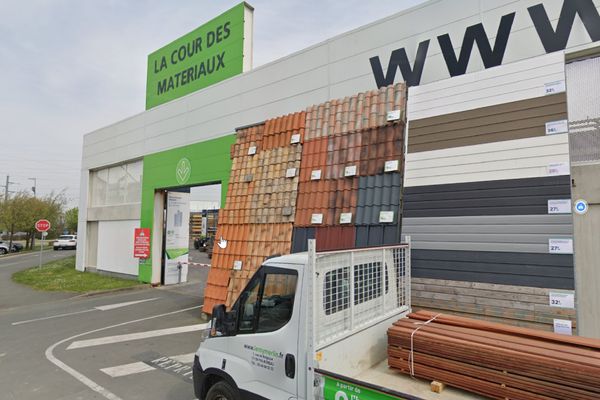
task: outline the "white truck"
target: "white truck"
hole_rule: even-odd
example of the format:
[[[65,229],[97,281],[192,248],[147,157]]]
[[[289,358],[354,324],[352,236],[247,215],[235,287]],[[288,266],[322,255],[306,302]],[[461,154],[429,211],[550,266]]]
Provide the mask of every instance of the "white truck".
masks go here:
[[[363,381],[361,377],[387,357],[387,329],[397,320],[410,312],[410,244],[333,252],[316,253],[314,240],[309,240],[308,252],[268,259],[253,276],[228,313],[223,305],[216,305],[213,311],[211,325],[197,351],[194,362],[194,388],[199,400],[293,399],[346,400],[411,399],[415,397]]]

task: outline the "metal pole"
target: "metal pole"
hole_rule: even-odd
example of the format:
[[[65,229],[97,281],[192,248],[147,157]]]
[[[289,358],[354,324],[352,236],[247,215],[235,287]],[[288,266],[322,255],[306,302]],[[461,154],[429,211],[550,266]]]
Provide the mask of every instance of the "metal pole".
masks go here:
[[[40,252],[39,269],[43,268],[42,267],[42,260],[43,248],[44,236],[44,232],[41,232],[40,247]]]

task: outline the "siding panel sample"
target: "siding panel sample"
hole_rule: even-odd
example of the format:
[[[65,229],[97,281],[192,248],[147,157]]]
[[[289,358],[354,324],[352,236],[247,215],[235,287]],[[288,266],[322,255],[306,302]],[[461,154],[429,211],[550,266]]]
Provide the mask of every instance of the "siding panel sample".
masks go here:
[[[551,177],[518,179],[453,184],[410,187],[404,190],[403,216],[407,218],[418,217],[435,217],[488,215],[548,215],[547,201],[555,199],[571,199],[570,176]]]
[[[412,254],[412,276],[419,278],[425,278],[511,285],[561,289],[574,289],[573,255],[567,255],[494,252],[422,250],[413,249]]]
[[[315,230],[316,241],[317,247],[316,251],[328,251],[350,249],[354,247],[355,239],[355,226],[333,226],[331,227],[317,227]]]
[[[560,120],[565,120],[567,116],[566,94],[562,93],[554,95],[541,97],[450,114],[443,115],[419,120],[412,120],[410,124],[408,146],[408,153],[434,150],[510,140],[546,135],[545,123]]]
[[[379,225],[379,213],[382,211],[394,211],[394,224],[398,222],[399,213],[401,212],[402,192],[402,178],[400,173],[389,173],[372,176],[359,177],[359,183],[358,198],[356,212],[356,225]]]
[[[356,234],[355,247],[360,248],[385,245],[400,244],[400,238],[399,225],[395,225],[358,226],[356,228]]]
[[[568,135],[564,134],[505,141],[408,154],[406,161],[406,174],[405,183],[406,187],[485,181],[528,178],[548,176],[548,165],[554,163],[569,163]]]
[[[300,228],[296,227],[293,229],[292,246],[291,252],[294,253],[303,252],[308,250],[307,241],[310,239],[315,239],[315,228]]]

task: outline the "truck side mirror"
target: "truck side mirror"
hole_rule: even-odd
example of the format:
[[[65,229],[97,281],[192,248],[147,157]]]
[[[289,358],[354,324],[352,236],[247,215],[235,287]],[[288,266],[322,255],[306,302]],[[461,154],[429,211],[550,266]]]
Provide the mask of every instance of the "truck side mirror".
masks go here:
[[[212,316],[212,321],[210,335],[211,337],[226,336],[230,336],[235,334],[235,328],[236,312],[234,311],[228,313],[224,304],[219,304],[214,306]]]

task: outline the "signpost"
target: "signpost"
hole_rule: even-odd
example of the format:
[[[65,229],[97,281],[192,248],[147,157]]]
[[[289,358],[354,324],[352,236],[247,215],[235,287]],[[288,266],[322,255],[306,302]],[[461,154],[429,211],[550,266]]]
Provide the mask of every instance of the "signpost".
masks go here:
[[[40,246],[40,258],[39,267],[41,270],[42,263],[43,247],[44,243],[44,239],[47,235],[47,231],[51,228],[51,225],[49,221],[45,219],[39,219],[35,224],[35,228],[37,231],[41,233]]]
[[[150,257],[150,228],[135,228],[134,241],[134,257],[137,258],[146,259]]]

